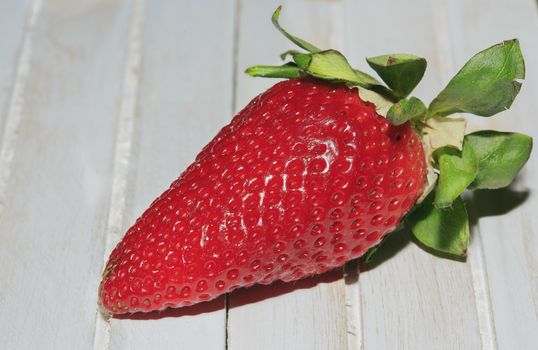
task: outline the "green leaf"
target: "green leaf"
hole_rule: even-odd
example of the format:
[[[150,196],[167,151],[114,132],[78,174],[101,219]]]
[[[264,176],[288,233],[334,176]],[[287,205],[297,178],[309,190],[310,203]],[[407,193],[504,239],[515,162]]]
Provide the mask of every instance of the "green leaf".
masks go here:
[[[363,81],[367,84],[371,85],[372,86],[382,86],[382,85],[378,80],[366,73],[359,70],[354,69],[355,74],[357,79],[361,81]]]
[[[303,53],[293,50],[283,53],[283,55],[292,55],[294,61],[281,66],[265,66],[265,65],[250,67],[245,72],[251,76],[260,77],[294,78],[305,74],[329,81],[346,83],[351,85],[373,90],[373,93],[380,95],[392,102],[394,98],[393,93],[375,79],[367,74],[352,68],[345,57],[339,52],[335,50],[329,50],[312,53]]]
[[[514,39],[493,46],[473,56],[453,78],[444,89],[432,102],[429,107],[430,115],[447,115],[460,112],[471,113],[481,116],[488,117],[509,108],[521,88],[521,83],[516,79],[525,79],[525,66],[518,40]]]
[[[272,16],[272,21],[274,25],[283,35],[308,53],[303,53],[296,50],[290,50],[286,51],[279,56],[284,60],[291,55],[295,64],[292,65],[288,64],[280,67],[270,66],[257,66],[249,68],[246,72],[252,76],[287,78],[293,78],[299,76],[303,73],[322,79],[335,82],[344,83],[354,86],[363,87],[369,89],[393,102],[397,100],[393,92],[374,78],[367,74],[358,70],[354,70],[349,64],[346,58],[339,52],[335,50],[328,50],[322,51],[317,47],[306,41],[290,34],[279,25],[279,18],[282,7],[280,5],[274,12]]]
[[[381,93],[389,90],[383,91],[384,86],[378,85],[379,82],[367,74],[353,69],[350,65],[345,57],[339,52],[335,50],[324,51],[308,54],[297,53],[293,54],[293,58],[297,65],[305,70],[306,74],[329,81],[348,83],[355,86],[360,86],[366,88],[378,87]]]
[[[278,22],[282,6],[279,6],[274,12],[272,16],[272,22],[275,27],[287,38],[298,46],[307,51],[312,53],[321,51],[317,47],[306,41],[290,34],[280,26],[279,22]]]
[[[478,171],[478,160],[473,149],[466,140],[464,141],[462,151],[449,147],[441,148],[434,152],[434,156],[440,173],[437,186],[435,190],[435,198],[434,205],[438,208],[445,208],[451,206],[453,201],[471,184],[477,175]]]
[[[391,90],[382,85],[375,79],[366,73],[353,69],[349,64],[346,58],[339,52],[335,50],[328,50],[310,54],[304,54],[294,55],[294,59],[301,68],[306,64],[305,72],[312,76],[326,80],[338,82],[344,82],[354,86],[359,86],[371,90],[380,95],[392,101],[394,100],[394,95]],[[308,63],[304,56],[310,56]]]
[[[418,118],[426,113],[426,108],[423,102],[419,99],[415,97],[412,97],[408,99],[403,99],[396,103],[391,107],[387,113],[387,119],[394,125],[399,125],[403,124],[409,120]]]
[[[407,222],[411,224],[411,230],[418,241],[425,246],[435,251],[461,257],[466,256],[467,249],[469,238],[469,227],[468,216],[463,201],[458,197],[453,203],[452,207],[446,208],[436,208],[433,204],[433,196],[429,195],[423,203],[414,211],[408,217]]]
[[[466,135],[465,139],[472,147],[478,158],[478,173],[475,179],[470,188],[487,189],[494,189],[508,186],[529,158],[532,148],[533,141],[531,137],[523,134],[485,130]]]
[[[286,56],[292,56],[296,54],[301,54],[301,52],[291,49],[293,50],[288,50],[282,53],[280,56],[281,59],[284,60],[288,57]]]
[[[292,54],[293,59],[296,64],[302,69],[308,69],[308,67],[312,59],[312,55],[298,52]]]
[[[413,90],[423,77],[427,64],[426,60],[424,58],[408,54],[391,54],[367,58],[367,62],[378,74],[382,79],[393,91],[399,99],[406,97]]]
[[[346,59],[342,54],[335,50],[329,50],[311,54],[311,58],[307,70],[310,74],[316,77],[326,79],[331,79],[349,82],[355,82],[358,84],[366,84],[363,82],[359,81],[355,72]]]
[[[245,72],[251,76],[256,77],[286,78],[290,79],[298,77],[302,74],[299,67],[292,63],[289,63],[284,65],[278,66],[267,66],[265,65],[253,66],[246,69]]]

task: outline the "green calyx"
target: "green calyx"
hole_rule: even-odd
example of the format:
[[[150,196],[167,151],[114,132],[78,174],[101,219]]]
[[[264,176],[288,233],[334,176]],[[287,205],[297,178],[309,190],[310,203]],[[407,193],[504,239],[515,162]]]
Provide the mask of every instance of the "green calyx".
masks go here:
[[[383,80],[387,79],[388,88],[367,73],[352,68],[346,58],[339,51],[330,49],[322,50],[310,43],[288,33],[279,23],[281,7],[278,7],[272,15],[272,23],[284,36],[300,48],[307,51],[289,50],[280,55],[284,61],[289,56],[293,60],[279,66],[251,66],[245,72],[253,77],[294,78],[305,76],[310,76],[328,81],[364,88],[374,92],[391,102],[396,102],[406,91],[407,95],[416,85],[424,73],[426,60],[416,57],[423,61],[422,71],[418,73],[420,77],[413,79],[417,82],[412,86],[402,85],[406,80],[397,75],[398,70],[376,58],[372,58],[371,64]],[[390,62],[398,62],[393,66],[399,66],[403,69],[409,66],[413,56],[404,54],[391,57]],[[391,83],[395,82],[396,89],[391,89]],[[409,68],[406,73],[411,75]]]
[[[328,81],[358,88],[361,98],[374,103],[378,113],[384,116],[394,125],[411,124],[420,136],[424,147],[428,169],[423,193],[404,221],[422,247],[459,260],[465,258],[469,239],[469,220],[461,195],[465,190],[480,189],[496,189],[509,186],[529,158],[532,147],[532,138],[524,134],[501,132],[488,130],[465,134],[466,119],[450,117],[453,113],[469,113],[484,117],[490,117],[509,108],[520,90],[522,80],[525,76],[525,66],[518,39],[508,40],[492,46],[473,56],[456,74],[427,107],[420,99],[409,95],[422,79],[427,66],[425,58],[409,54],[390,54],[367,58],[367,63],[377,74],[381,81],[364,72],[354,69],[340,52],[331,49],[323,50],[304,40],[290,34],[279,25],[280,7],[272,15],[272,23],[283,35],[304,51],[290,50],[283,53],[281,59],[292,59],[281,66],[254,66],[247,69],[246,73],[254,77],[293,78],[309,76]],[[380,246],[376,246],[365,255],[366,263]]]

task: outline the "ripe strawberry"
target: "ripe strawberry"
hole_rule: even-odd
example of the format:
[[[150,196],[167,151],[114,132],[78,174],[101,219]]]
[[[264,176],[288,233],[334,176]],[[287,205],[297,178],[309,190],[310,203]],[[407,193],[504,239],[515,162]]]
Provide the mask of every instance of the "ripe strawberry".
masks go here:
[[[249,74],[292,78],[277,84],[250,102],[199,154],[196,159],[166,191],[150,205],[113,251],[104,271],[99,294],[102,307],[113,314],[158,310],[170,307],[181,307],[209,300],[240,287],[271,283],[276,280],[290,281],[330,270],[363,255],[397,227],[423,193],[422,200],[435,182],[431,163],[436,160],[441,174],[434,201],[431,194],[416,211],[412,229],[420,242],[452,254],[456,248],[435,243],[436,236],[424,235],[424,227],[431,231],[433,218],[445,215],[453,220],[460,220],[458,196],[468,185],[484,188],[488,173],[467,174],[467,163],[480,158],[481,142],[477,135],[459,139],[461,151],[441,146],[459,146],[443,139],[440,147],[437,133],[444,131],[448,123],[453,134],[459,122],[438,121],[444,112],[434,104],[443,103],[443,91],[427,111],[418,98],[404,99],[420,79],[426,67],[413,55],[412,62],[420,67],[410,74],[408,62],[398,69],[412,82],[406,87],[392,83],[385,68],[391,69],[412,56],[391,55],[383,68],[378,57],[368,61],[387,83],[387,88],[364,73],[347,69],[345,58],[334,50],[320,51],[311,44],[287,34],[277,23],[279,8],[273,18],[275,25],[291,40],[310,53],[290,52],[295,62],[279,67],[252,67]],[[386,118],[378,112],[388,100],[392,102]],[[448,175],[457,180],[458,188],[446,184]],[[451,229],[444,227],[441,239],[445,244]],[[468,236],[458,231],[459,243]],[[364,95],[377,103],[370,103],[360,98]],[[526,160],[511,167],[521,168]]]
[[[425,174],[425,158],[420,141],[410,125],[394,126],[376,113],[374,105],[361,100],[355,89],[311,79],[295,79],[280,82],[255,99],[203,149],[194,162],[151,206],[128,232],[123,240],[111,254],[101,292],[103,307],[114,312],[148,311],[173,306],[183,306],[213,298],[237,288],[259,283],[270,283],[278,279],[289,281],[331,269],[360,256],[396,227],[421,193]]]

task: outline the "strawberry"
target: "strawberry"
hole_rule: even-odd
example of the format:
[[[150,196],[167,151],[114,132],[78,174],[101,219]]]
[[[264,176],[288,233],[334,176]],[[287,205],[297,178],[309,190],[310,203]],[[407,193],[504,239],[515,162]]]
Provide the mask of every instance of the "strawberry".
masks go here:
[[[107,269],[109,273],[102,287],[103,306],[114,311],[146,311],[212,299],[235,288],[260,283],[270,283],[278,279],[288,281],[329,270],[361,255],[395,227],[421,194],[425,173],[425,158],[418,136],[409,125],[395,126],[376,113],[374,105],[360,99],[356,89],[315,80],[299,78],[280,82],[255,99],[242,111],[204,148],[195,161],[165,193],[159,197],[128,232],[123,240],[112,253]]]
[[[496,188],[508,185],[529,157],[531,141],[526,135],[500,133],[463,135],[464,121],[446,116],[454,112],[472,112],[479,115],[487,115],[510,104],[520,88],[507,99],[501,90],[502,101],[480,100],[477,107],[454,98],[454,94],[469,87],[465,83],[474,73],[465,71],[480,54],[471,59],[427,109],[416,97],[406,98],[421,78],[426,67],[425,60],[416,56],[399,54],[374,57],[367,61],[388,86],[368,75],[350,68],[345,57],[335,50],[321,51],[311,44],[289,34],[278,24],[279,8],[272,17],[275,25],[286,37],[308,52],[288,51],[294,61],[278,67],[258,66],[246,70],[250,75],[287,78],[252,100],[198,155],[195,160],[140,217],[113,251],[105,268],[99,294],[101,306],[108,312],[116,314],[186,306],[213,299],[236,288],[281,281],[291,281],[330,270],[365,254],[405,219],[422,245],[456,255],[465,255],[468,238],[468,226],[464,207],[459,196],[465,188]],[[507,148],[521,150],[517,157],[497,146],[504,141]],[[504,160],[492,165],[485,155],[494,153]],[[474,88],[468,100],[473,100],[483,89]],[[499,52],[499,46],[493,46],[487,54]],[[515,55],[509,63],[516,65],[520,56]],[[447,217],[455,228],[446,228]],[[523,77],[499,77],[505,81]],[[492,138],[498,141],[491,151]],[[498,60],[506,61],[501,51]]]

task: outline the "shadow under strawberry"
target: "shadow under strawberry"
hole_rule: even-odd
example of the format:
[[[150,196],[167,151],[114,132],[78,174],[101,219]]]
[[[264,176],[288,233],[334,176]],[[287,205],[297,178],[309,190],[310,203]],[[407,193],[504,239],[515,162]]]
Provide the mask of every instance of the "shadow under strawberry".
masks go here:
[[[479,218],[491,216],[500,216],[508,213],[522,204],[527,200],[531,193],[529,190],[518,191],[514,189],[517,185],[516,186],[512,186],[494,191],[482,190],[478,190],[473,193],[471,198],[467,201],[471,228],[475,227]]]
[[[145,312],[139,312],[128,314],[123,314],[113,315],[113,319],[130,320],[155,320],[165,318],[177,318],[187,316],[196,316],[198,315],[225,309],[225,296],[223,295],[210,301],[199,303],[189,307],[181,308],[168,308],[164,310],[144,313]]]
[[[230,308],[238,307],[287,294],[302,289],[310,289],[320,284],[332,283],[343,278],[342,270],[340,267],[325,273],[290,282],[283,282],[281,281],[275,282],[269,285],[257,285],[247,288],[238,289],[230,294]]]
[[[520,206],[526,201],[530,194],[530,190],[515,190],[519,186],[517,177],[513,184],[508,187],[495,190],[477,190],[473,192],[469,192],[464,201],[469,215],[469,225],[472,233],[477,225],[480,218],[492,216],[498,216],[506,214]],[[402,228],[390,234],[383,242],[379,250],[375,252],[367,263],[363,261],[360,262],[360,271],[363,273],[374,269],[397,254],[411,242],[416,244],[429,253],[441,258],[465,262],[467,257],[452,255],[431,249],[423,244],[415,238],[410,229],[406,228]]]
[[[279,281],[268,285],[255,285],[249,288],[240,288],[229,295],[230,301],[229,308],[239,307],[264,300],[273,298],[299,290],[313,288],[320,284],[331,283],[343,278],[342,269],[334,269],[323,274],[311,276],[303,279],[290,282]],[[140,312],[129,314],[124,314],[114,315],[113,318],[118,319],[143,320],[153,320],[172,317],[174,318],[188,316],[193,316],[225,309],[225,298],[222,296],[213,301],[204,302],[185,308],[170,308],[160,311],[154,311],[147,313]]]

